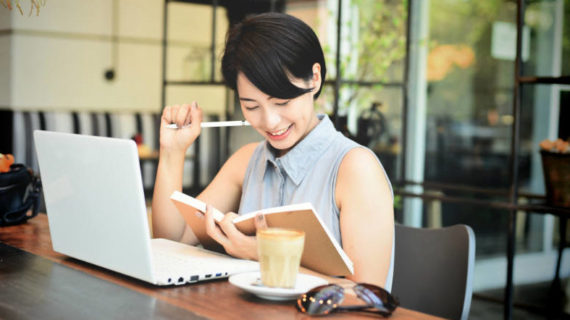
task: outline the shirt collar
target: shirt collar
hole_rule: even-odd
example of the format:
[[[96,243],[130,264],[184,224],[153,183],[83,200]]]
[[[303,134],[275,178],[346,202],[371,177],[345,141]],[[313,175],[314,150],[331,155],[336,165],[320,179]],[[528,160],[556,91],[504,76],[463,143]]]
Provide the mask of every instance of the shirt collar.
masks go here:
[[[332,136],[336,131],[332,122],[325,114],[316,115],[320,121],[301,141],[282,157],[275,157],[276,151],[266,140],[264,148],[264,155],[266,160],[263,165],[280,166],[292,180],[294,184],[298,186],[306,175],[317,162],[322,153],[332,142]]]

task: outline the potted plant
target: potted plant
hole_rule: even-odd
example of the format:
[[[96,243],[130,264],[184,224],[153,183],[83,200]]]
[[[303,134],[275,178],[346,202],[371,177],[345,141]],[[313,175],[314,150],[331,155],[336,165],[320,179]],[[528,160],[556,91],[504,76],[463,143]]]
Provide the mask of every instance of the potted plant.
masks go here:
[[[540,144],[546,192],[546,197],[549,204],[556,206],[570,208],[570,143],[561,139],[557,139],[556,141],[547,140],[543,140]]]

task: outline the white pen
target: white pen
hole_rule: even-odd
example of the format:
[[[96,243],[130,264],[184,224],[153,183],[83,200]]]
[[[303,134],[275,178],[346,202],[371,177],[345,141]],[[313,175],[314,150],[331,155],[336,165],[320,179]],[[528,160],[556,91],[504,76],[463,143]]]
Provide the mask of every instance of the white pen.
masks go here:
[[[201,128],[220,127],[244,126],[248,126],[251,124],[250,123],[246,121],[237,120],[235,121],[226,121],[206,122],[202,122],[201,124]],[[179,127],[174,123],[168,125],[165,127],[172,129],[178,129]],[[182,127],[183,128],[190,126],[190,124],[189,124]]]

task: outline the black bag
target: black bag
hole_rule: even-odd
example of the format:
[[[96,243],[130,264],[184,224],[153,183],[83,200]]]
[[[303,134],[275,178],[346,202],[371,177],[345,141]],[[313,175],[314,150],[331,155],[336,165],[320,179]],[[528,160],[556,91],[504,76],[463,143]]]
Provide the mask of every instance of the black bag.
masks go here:
[[[32,170],[27,168],[21,164],[12,164],[9,172],[0,173],[0,226],[20,224],[37,215],[39,210],[41,190],[41,183],[39,178],[34,175]]]

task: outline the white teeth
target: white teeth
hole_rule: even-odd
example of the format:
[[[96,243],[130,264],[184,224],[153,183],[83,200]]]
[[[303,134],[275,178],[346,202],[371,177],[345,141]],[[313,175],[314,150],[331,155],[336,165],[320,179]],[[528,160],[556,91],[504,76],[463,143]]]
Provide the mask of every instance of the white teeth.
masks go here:
[[[270,134],[274,136],[277,136],[282,134],[286,132],[288,128],[284,128],[286,129],[283,129],[279,131],[271,133]]]

